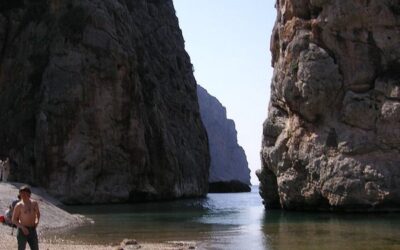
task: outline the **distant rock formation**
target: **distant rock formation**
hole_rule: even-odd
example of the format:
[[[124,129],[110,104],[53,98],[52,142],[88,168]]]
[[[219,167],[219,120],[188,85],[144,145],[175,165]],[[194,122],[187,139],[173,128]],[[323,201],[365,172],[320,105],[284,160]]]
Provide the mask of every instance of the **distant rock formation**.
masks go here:
[[[201,120],[197,102],[196,85],[189,57],[184,49],[184,43],[172,1],[122,0],[27,0],[23,1],[2,1],[0,8],[0,157],[10,157],[12,180],[43,187],[52,194],[66,203],[102,203],[170,199],[182,197],[204,196],[208,189],[209,153],[207,136]]]
[[[210,192],[250,192],[250,172],[245,153],[242,147],[238,145],[237,138],[237,134],[234,121],[230,119],[227,119],[226,109],[218,100],[218,99],[210,95],[205,89],[198,85],[197,94],[199,99],[200,111],[202,119],[207,131],[208,135],[211,159],[209,180],[210,184]]]
[[[271,98],[268,118],[264,123],[262,156],[263,160],[263,169],[258,174],[261,184],[261,194],[268,208],[279,207],[292,210],[356,210],[361,211],[400,210],[400,48],[400,0],[345,1],[341,0],[279,0],[276,4],[278,15],[272,37],[271,47],[273,58],[272,63],[275,69],[271,89]]]
[[[209,188],[209,192],[212,193],[231,193],[246,192],[250,192],[251,190],[251,184],[247,184],[240,181],[234,180],[230,180],[232,181],[222,181],[210,182]]]

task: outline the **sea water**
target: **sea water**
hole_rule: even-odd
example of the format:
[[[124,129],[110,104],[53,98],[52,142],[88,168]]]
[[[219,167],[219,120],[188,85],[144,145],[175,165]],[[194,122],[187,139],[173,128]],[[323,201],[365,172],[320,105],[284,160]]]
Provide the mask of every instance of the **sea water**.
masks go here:
[[[72,206],[67,208],[70,212],[82,214],[93,219],[94,223],[77,228],[61,235],[63,239],[86,243],[109,244],[121,242],[125,238],[133,238],[141,242],[190,241],[196,241],[198,249],[219,249],[258,250],[264,249],[279,250],[293,249],[306,250],[311,249],[326,250],[324,249],[357,250],[380,249],[385,250],[400,249],[400,214],[393,213],[381,214],[346,214],[324,213],[308,213],[273,211],[265,210],[258,192],[258,187],[254,186],[251,193],[211,194],[202,199],[192,199],[169,202],[147,203],[128,205]]]

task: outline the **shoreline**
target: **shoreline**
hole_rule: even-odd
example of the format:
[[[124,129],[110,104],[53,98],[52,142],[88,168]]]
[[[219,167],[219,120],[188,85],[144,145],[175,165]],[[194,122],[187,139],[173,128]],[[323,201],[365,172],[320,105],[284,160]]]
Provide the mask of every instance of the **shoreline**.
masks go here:
[[[39,208],[41,213],[41,219],[38,228],[39,248],[49,250],[83,250],[87,249],[96,250],[111,250],[122,249],[126,250],[133,249],[153,249],[158,250],[198,249],[197,242],[191,241],[158,242],[154,239],[155,242],[138,242],[132,239],[115,239],[115,242],[121,242],[120,244],[116,243],[104,244],[88,244],[79,242],[69,241],[59,238],[54,240],[50,239],[46,239],[46,234],[51,231],[55,231],[60,235],[73,228],[78,227],[86,223],[93,223],[91,219],[79,214],[71,214],[60,208],[61,203],[49,195],[42,189],[32,187],[32,199],[36,200],[39,204]],[[0,201],[0,214],[4,214],[6,209],[17,196],[19,187],[23,185],[22,183],[0,182],[0,197],[2,197]],[[17,230],[0,223],[0,250],[4,250],[17,249],[17,243],[16,236]],[[10,234],[13,229],[13,235]]]
[[[88,250],[86,249],[95,250],[128,250],[132,249],[151,250],[169,250],[192,249],[199,249],[196,245],[198,244],[194,242],[181,241],[173,242],[152,243],[148,242],[137,242],[134,240],[128,240],[136,243],[132,244],[124,244],[125,239],[119,244],[100,245],[94,244],[86,244],[75,242],[70,241],[64,242],[60,238],[60,241],[53,242],[43,239],[43,236],[39,236],[39,249],[58,250]],[[13,237],[10,233],[12,229],[8,226],[0,225],[0,250],[6,250],[17,249],[16,231],[15,229]],[[29,249],[28,245],[26,249]]]
[[[133,249],[150,250],[173,250],[194,249],[198,249],[198,243],[193,241],[179,241],[157,242],[138,242],[133,239],[116,239],[116,242],[121,241],[121,243],[99,244],[92,244],[67,240],[61,238],[55,239],[50,239],[46,238],[46,232],[52,229],[42,229],[38,228],[39,245],[39,249],[58,250],[84,250],[88,249],[93,250],[129,250]],[[5,225],[0,224],[0,250],[4,250],[17,249],[17,242],[16,238],[17,230]],[[59,233],[65,232],[70,228],[59,228]],[[10,234],[13,230],[13,235]],[[128,241],[128,244],[124,243]],[[129,242],[133,242],[130,245]],[[29,249],[28,245],[26,249]]]

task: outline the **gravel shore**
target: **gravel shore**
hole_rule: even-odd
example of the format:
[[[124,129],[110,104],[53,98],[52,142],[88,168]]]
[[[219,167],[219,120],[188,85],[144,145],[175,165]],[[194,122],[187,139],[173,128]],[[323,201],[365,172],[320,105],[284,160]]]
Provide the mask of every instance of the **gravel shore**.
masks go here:
[[[47,243],[39,239],[39,248],[42,250],[100,250],[131,250],[135,249],[148,250],[168,250],[199,249],[194,242],[176,242],[154,243],[142,243],[138,242],[138,243],[132,245],[128,245],[124,246],[123,244],[119,245],[110,246],[104,245],[87,245],[71,243]],[[17,243],[14,231],[14,236],[11,235],[11,228],[0,225],[0,250],[8,250],[17,249]],[[26,249],[29,249],[28,245]]]
[[[90,245],[76,244],[72,242],[70,243],[47,243],[39,239],[39,248],[42,250],[100,250],[131,250],[135,249],[148,250],[169,250],[198,249],[195,242],[176,242],[154,243],[137,243],[132,245],[128,245],[124,246],[123,244],[119,245],[110,246],[104,245]],[[17,249],[17,242],[14,231],[14,236],[11,235],[11,229],[0,224],[0,250],[8,250]],[[26,249],[29,249],[28,245]]]
[[[89,221],[88,219],[82,216],[70,214],[67,212],[57,207],[57,206],[61,205],[58,201],[47,194],[44,190],[37,188],[32,188],[32,198],[38,201],[41,214],[41,219],[38,227],[39,241],[39,245],[40,249],[51,250],[83,250],[87,249],[94,250],[123,250],[137,249],[152,250],[163,249],[167,250],[190,249],[198,249],[195,242],[174,242],[156,243],[136,242],[133,240],[125,240],[119,245],[87,245],[77,244],[73,242],[63,242],[62,240],[58,242],[45,242],[47,241],[40,236],[45,235],[47,230],[65,230],[69,228],[78,226]],[[16,199],[19,187],[24,184],[18,183],[12,183],[0,182],[0,214],[3,214],[11,202]],[[17,249],[16,230],[14,230],[13,235],[11,235],[12,231],[11,227],[0,224],[0,250],[8,250]]]

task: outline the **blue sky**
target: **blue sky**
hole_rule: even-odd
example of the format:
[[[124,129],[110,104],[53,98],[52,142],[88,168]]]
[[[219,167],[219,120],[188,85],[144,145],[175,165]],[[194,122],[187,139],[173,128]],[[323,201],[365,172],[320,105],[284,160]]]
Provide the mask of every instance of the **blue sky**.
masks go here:
[[[254,174],[255,170],[261,168],[260,154],[262,135],[262,123],[266,119],[270,93],[270,84],[272,76],[271,59],[269,48],[271,34],[276,15],[276,11],[274,7],[275,0],[174,0],[174,4],[185,41],[185,47],[191,58],[197,83],[201,85],[212,95],[218,98],[221,103],[226,107],[228,118],[235,120],[239,143],[245,150],[251,171],[252,184],[258,184],[258,180]]]

